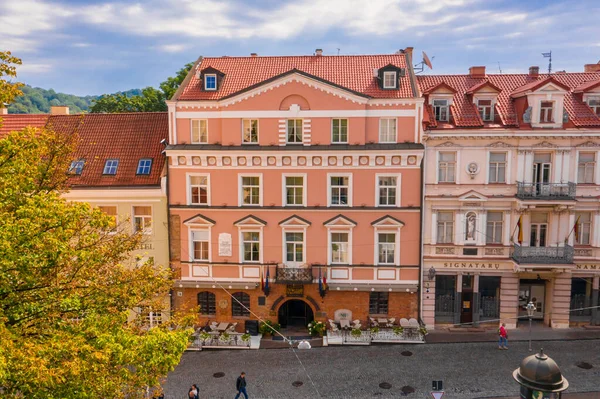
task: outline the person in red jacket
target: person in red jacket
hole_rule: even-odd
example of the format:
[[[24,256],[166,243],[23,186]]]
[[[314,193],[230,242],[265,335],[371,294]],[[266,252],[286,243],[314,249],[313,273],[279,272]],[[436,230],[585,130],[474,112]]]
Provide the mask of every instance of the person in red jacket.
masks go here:
[[[501,327],[499,329],[499,345],[498,349],[503,349],[508,350],[507,344],[508,342],[508,338],[507,331],[505,327],[505,323],[502,323]]]

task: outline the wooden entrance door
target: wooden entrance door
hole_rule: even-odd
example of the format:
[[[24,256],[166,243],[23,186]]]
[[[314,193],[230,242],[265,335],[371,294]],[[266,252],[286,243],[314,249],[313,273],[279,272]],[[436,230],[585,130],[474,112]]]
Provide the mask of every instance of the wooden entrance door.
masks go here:
[[[461,309],[460,323],[472,323],[473,319],[473,276],[468,275],[464,275],[462,278]]]

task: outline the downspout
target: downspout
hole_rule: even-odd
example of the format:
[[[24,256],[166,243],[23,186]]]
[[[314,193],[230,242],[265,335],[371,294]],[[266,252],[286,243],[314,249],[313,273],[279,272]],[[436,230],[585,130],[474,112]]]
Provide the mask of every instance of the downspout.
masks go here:
[[[425,226],[424,225],[424,209],[425,211],[424,202],[424,189],[425,181],[424,181],[426,162],[426,152],[423,148],[423,156],[421,166],[420,197],[420,228],[421,228],[419,240],[419,256],[420,260],[419,277],[419,282],[418,293],[419,297],[418,306],[418,315],[420,323],[423,324],[422,312],[423,294],[423,290],[424,260],[423,247]]]
[[[167,211],[167,217],[168,239],[168,249],[169,263],[169,267],[172,273],[174,272],[171,261],[172,260],[171,241],[171,223],[170,200],[170,195],[169,164],[169,160],[165,152],[166,164],[166,183],[165,185],[166,189]],[[172,286],[169,293],[170,301],[170,312],[172,313],[174,306],[174,299],[173,297],[174,291]]]

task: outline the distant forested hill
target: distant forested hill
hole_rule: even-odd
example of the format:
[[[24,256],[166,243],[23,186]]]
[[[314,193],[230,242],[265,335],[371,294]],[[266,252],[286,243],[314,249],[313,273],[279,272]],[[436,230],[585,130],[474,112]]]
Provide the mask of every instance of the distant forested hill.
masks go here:
[[[81,97],[73,95],[61,93],[57,93],[52,89],[47,90],[40,88],[28,86],[22,88],[23,95],[16,98],[15,101],[8,106],[9,113],[33,114],[44,113],[50,113],[50,106],[57,105],[68,106],[72,114],[76,113],[89,112],[89,109],[100,96],[85,96]],[[139,95],[141,94],[141,89],[133,89],[123,92],[119,92],[119,94],[124,94],[128,97]]]

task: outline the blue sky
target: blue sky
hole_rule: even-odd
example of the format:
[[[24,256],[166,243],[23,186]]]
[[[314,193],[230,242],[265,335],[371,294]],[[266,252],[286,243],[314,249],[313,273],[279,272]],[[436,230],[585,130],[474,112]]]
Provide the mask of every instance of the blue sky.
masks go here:
[[[142,1],[112,0],[87,1],[65,0],[0,0],[0,49],[9,49],[25,63],[19,70],[19,80],[31,85],[79,95],[104,93],[156,85],[187,63],[201,56],[245,55],[255,51],[261,55],[293,55],[312,54],[315,48],[322,48],[325,54],[344,54],[391,53],[408,46],[414,46],[417,59],[423,49],[433,58],[434,73],[465,73],[471,65],[485,65],[489,72],[498,72],[499,65],[504,73],[525,73],[530,65],[538,65],[545,71],[548,62],[540,54],[552,50],[554,70],[582,71],[584,64],[600,61],[600,3],[596,0],[559,1],[435,0],[311,0],[282,1],[274,0],[239,1],[235,0],[146,0]]]

